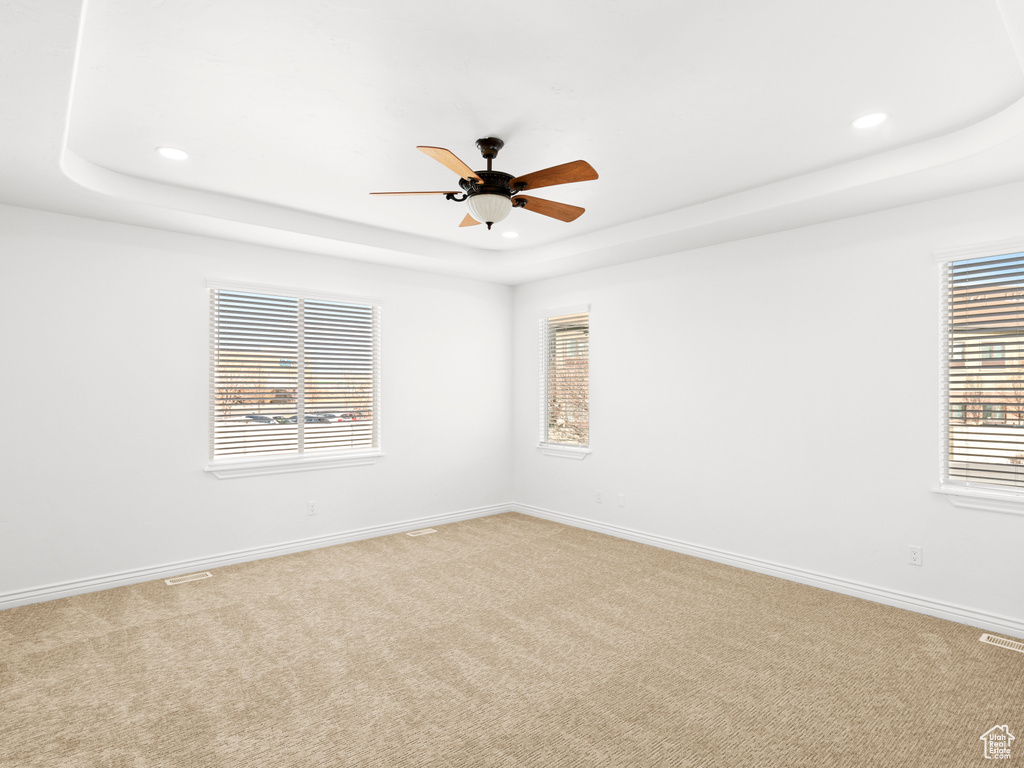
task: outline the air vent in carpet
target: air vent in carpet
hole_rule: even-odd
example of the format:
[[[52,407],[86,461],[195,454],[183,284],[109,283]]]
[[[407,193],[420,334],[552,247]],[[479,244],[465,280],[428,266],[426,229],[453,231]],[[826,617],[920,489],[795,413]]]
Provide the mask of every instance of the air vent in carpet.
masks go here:
[[[204,579],[212,577],[212,574],[208,572],[201,572],[203,573],[198,573],[171,578],[165,580],[165,583],[169,585],[175,585]]]
[[[990,644],[1016,651],[1024,653],[1024,642],[1016,641],[993,635],[986,633],[979,638],[981,642]]]

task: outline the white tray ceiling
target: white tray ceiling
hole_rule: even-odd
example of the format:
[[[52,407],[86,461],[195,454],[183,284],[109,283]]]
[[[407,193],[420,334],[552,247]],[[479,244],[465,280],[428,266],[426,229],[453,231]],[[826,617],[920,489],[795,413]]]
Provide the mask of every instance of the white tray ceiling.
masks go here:
[[[88,2],[4,3],[0,39],[10,64],[0,71],[0,95],[12,109],[4,117],[0,169],[13,183],[0,190],[0,202],[508,282],[522,281],[835,218],[1019,179],[1024,171],[1024,82],[1017,47],[1024,38],[1024,13],[1020,0],[901,0],[724,2],[523,2],[508,4],[279,0],[92,0]],[[457,176],[414,149],[419,144],[448,147],[473,168],[486,167],[473,143],[491,134],[506,141],[494,167],[516,175],[583,158],[600,172],[600,180],[544,189],[538,196],[586,207],[583,217],[568,224],[517,209],[495,229],[459,228],[465,206],[436,197],[379,198],[370,191],[457,189]],[[871,131],[855,131],[850,120],[873,110],[888,112],[891,120]],[[191,153],[186,163],[165,161],[153,151],[156,146],[177,146]]]

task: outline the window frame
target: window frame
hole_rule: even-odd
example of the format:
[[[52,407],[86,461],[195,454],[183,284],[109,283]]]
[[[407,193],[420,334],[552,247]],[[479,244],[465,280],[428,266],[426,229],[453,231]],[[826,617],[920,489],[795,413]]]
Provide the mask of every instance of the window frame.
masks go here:
[[[207,422],[208,450],[204,471],[222,479],[367,465],[376,463],[384,453],[382,449],[382,406],[381,402],[383,303],[379,297],[315,291],[288,286],[239,282],[226,280],[208,279],[206,283],[207,308],[214,290],[247,292],[280,297],[370,306],[374,308],[376,350],[374,364],[374,379],[373,416],[375,425],[376,443],[375,447],[318,451],[314,453],[295,452],[256,457],[215,458],[212,454],[212,432],[214,425],[215,376],[212,349],[214,339],[211,325],[207,326],[209,334],[206,346],[209,380],[207,384],[208,403]]]
[[[584,459],[591,454],[592,437],[588,426],[588,445],[553,442],[548,439],[549,416],[548,412],[549,340],[549,321],[553,318],[569,315],[586,313],[587,317],[588,340],[587,347],[588,371],[587,378],[588,402],[590,398],[590,382],[589,367],[592,357],[590,353],[590,330],[592,326],[592,310],[590,304],[582,304],[545,310],[538,319],[539,329],[539,432],[537,448],[543,455],[580,460]],[[590,415],[590,409],[588,404],[588,423]]]
[[[939,356],[938,409],[940,416],[940,435],[938,454],[940,472],[938,485],[933,488],[934,493],[941,494],[956,507],[1024,516],[1024,486],[1018,487],[954,482],[949,479],[949,448],[951,416],[948,391],[949,372],[952,367],[961,367],[967,363],[963,349],[957,356],[955,344],[950,355],[947,275],[950,262],[1024,253],[1024,236],[1011,239],[970,245],[962,247],[939,250],[933,253],[938,284],[939,335],[938,340]]]

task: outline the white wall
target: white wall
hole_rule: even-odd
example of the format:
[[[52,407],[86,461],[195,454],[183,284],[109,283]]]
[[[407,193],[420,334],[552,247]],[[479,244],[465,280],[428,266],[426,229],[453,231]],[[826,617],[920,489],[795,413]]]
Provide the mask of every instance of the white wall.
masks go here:
[[[934,250],[1024,235],[1024,185],[1015,185],[800,230],[548,280],[515,288],[0,206],[0,430],[0,598],[57,585],[426,517],[520,502],[527,511],[563,515],[565,520],[733,554],[738,558],[910,597],[1024,629],[1024,516],[960,509],[932,492],[940,473],[939,274]],[[384,458],[373,466],[225,480],[206,475],[208,277],[376,296],[384,300]],[[537,318],[546,308],[592,304],[592,455],[583,461],[544,456],[537,450]],[[906,564],[910,544],[924,546],[924,568]],[[308,517],[305,502],[317,499],[321,514]]]
[[[514,499],[601,529],[623,529],[714,550],[842,581],[1015,620],[1024,630],[1024,516],[957,508],[933,491],[940,473],[940,281],[934,250],[1024,235],[1024,185],[1016,185],[793,231],[519,286],[514,296]],[[548,308],[591,303],[591,455],[582,461],[546,456],[538,452],[538,318]],[[924,547],[924,567],[908,565],[908,544]],[[626,507],[616,505],[618,493],[625,493]],[[605,502],[595,503],[597,489],[604,491]]]
[[[41,587],[503,503],[511,498],[510,417],[510,287],[0,206],[0,428],[3,432],[0,498],[0,596]],[[383,301],[383,459],[370,466],[222,480],[203,472],[208,442],[208,277],[381,297]],[[319,501],[319,515],[306,514],[306,500]]]

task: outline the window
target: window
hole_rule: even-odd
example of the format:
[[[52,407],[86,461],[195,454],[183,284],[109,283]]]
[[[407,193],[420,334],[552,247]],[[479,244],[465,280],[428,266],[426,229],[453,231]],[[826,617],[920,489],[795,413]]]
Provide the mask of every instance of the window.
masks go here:
[[[211,365],[209,470],[221,477],[371,462],[380,453],[379,436],[380,389],[379,306],[345,298],[280,292],[276,289],[211,286]]]
[[[541,322],[541,447],[557,455],[574,455],[581,459],[587,453],[590,439],[589,430],[589,307],[546,317]]]
[[[946,262],[946,367],[946,432],[943,489],[953,493],[969,490],[985,493],[1024,493],[1024,283],[1024,251],[957,260]]]

